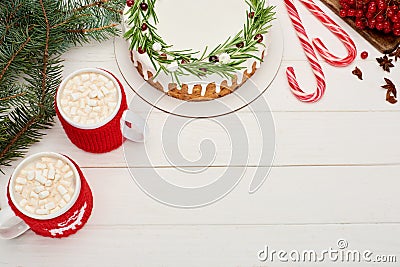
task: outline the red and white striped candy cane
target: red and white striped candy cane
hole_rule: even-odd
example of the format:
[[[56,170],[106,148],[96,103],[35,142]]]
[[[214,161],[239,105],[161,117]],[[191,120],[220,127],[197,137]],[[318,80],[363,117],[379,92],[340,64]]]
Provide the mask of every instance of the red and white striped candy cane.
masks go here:
[[[285,0],[285,2],[290,18],[295,29],[304,51],[310,64],[315,77],[317,82],[317,88],[315,92],[310,94],[305,93],[300,87],[296,79],[296,76],[293,67],[288,67],[286,72],[288,81],[291,88],[292,93],[301,101],[306,102],[315,102],[321,99],[324,93],[326,88],[325,77],[322,69],[317,58],[314,50],[310,42],[296,8],[291,0]]]
[[[313,41],[314,46],[322,58],[328,63],[334,66],[341,67],[347,66],[353,62],[357,55],[357,51],[356,46],[354,42],[346,32],[334,21],[329,17],[311,0],[300,0],[314,16],[320,20],[322,24],[330,30],[334,34],[339,38],[348,51],[348,55],[344,58],[340,58],[336,56],[329,52],[324,43],[318,38],[314,38]]]

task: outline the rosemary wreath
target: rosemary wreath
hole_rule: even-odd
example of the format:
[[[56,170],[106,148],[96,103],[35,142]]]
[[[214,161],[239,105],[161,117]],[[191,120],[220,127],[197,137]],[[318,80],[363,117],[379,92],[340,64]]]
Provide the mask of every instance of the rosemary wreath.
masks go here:
[[[185,75],[194,75],[200,78],[212,74],[217,74],[224,78],[232,78],[240,70],[246,68],[241,64],[251,57],[261,61],[263,60],[251,53],[258,51],[258,46],[263,44],[263,35],[267,33],[275,16],[274,6],[267,6],[265,0],[250,0],[246,1],[250,9],[246,11],[247,17],[245,25],[234,37],[230,37],[224,42],[209,52],[207,46],[199,58],[195,55],[200,53],[191,49],[174,51],[172,45],[167,44],[157,32],[157,23],[159,22],[155,10],[155,0],[132,1],[128,0],[126,4],[130,7],[126,14],[129,17],[127,23],[134,26],[125,32],[124,37],[131,41],[130,49],[138,51],[141,54],[147,53],[156,71],[155,77],[161,72],[163,72],[171,77],[172,81],[181,86],[179,77]]]

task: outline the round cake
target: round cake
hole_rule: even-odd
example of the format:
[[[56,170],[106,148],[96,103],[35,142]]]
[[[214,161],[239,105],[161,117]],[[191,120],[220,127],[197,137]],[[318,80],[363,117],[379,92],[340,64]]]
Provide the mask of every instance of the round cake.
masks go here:
[[[183,100],[209,100],[224,96],[234,91],[256,72],[266,56],[269,42],[268,32],[275,14],[272,7],[264,0],[201,0],[128,0],[124,13],[124,36],[130,43],[130,56],[134,66],[145,80],[154,87],[173,97]]]

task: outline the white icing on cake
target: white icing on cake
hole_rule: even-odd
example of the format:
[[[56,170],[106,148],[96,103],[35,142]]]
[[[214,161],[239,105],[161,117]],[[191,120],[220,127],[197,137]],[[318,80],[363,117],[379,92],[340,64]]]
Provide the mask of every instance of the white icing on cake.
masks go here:
[[[207,46],[209,53],[218,45],[226,41],[228,37],[232,37],[242,30],[246,21],[246,11],[250,10],[245,0],[230,0],[227,4],[227,0],[156,0],[155,10],[159,20],[158,24],[156,25],[158,33],[168,45],[173,45],[172,50],[178,50],[191,49],[200,53],[195,56],[198,58]],[[203,84],[201,94],[203,97],[206,92],[206,85],[210,83],[215,83],[216,87],[216,93],[220,92],[221,83],[227,79],[215,74],[211,74],[200,80],[198,77],[192,75],[182,76],[179,77],[182,84],[188,84],[188,94],[192,94],[195,84]],[[136,68],[141,62],[144,79],[149,80],[148,71],[154,74],[157,72],[146,53],[140,54],[136,51],[132,51],[133,55],[134,65]],[[256,62],[256,68],[260,68],[260,62],[252,58],[241,64],[246,68],[236,73],[237,79],[237,84],[241,84],[244,78],[244,72],[251,73],[254,62]],[[172,82],[170,76],[162,72],[152,80],[161,84],[165,92],[168,92],[168,85]],[[259,45],[259,50],[251,54],[261,58],[264,51],[265,58],[269,40],[268,36],[264,36],[264,43],[266,47]],[[133,26],[127,23],[129,15],[127,13],[130,7],[126,7],[124,11],[124,30],[127,31]],[[228,79],[228,87],[234,84],[232,80]]]

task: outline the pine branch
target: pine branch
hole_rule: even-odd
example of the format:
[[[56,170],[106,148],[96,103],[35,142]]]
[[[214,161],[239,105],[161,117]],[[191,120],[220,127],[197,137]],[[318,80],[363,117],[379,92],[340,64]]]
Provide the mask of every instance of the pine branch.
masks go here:
[[[26,95],[26,92],[22,93],[20,93],[13,95],[1,98],[0,97],[0,101],[8,101],[19,97],[22,96]]]
[[[11,57],[9,61],[8,61],[6,65],[3,69],[0,74],[0,81],[1,81],[4,75],[12,63],[20,52],[21,52],[31,39],[29,36],[26,40],[19,48]]]
[[[27,132],[34,123],[38,121],[39,117],[35,116],[37,117],[33,117],[19,132],[18,131],[15,135],[7,145],[1,152],[0,150],[0,159],[2,159],[3,160],[6,155],[10,150],[15,143],[20,139],[23,134]]]
[[[112,24],[100,27],[87,29],[68,30],[68,32],[75,33],[90,33],[96,31],[101,31],[109,28],[113,28],[119,25],[114,23]]]
[[[42,94],[39,105],[42,108],[45,95],[46,87],[47,70],[49,55],[49,46],[50,28],[51,28],[43,2],[43,0],[39,0],[43,14],[45,20],[46,28],[45,44],[45,48],[43,52],[43,57],[42,82],[41,87],[42,85]]]
[[[7,166],[17,157],[22,157],[30,145],[39,141],[45,135],[44,131],[52,126],[55,114],[54,105],[55,92],[61,81],[62,67],[61,54],[75,44],[87,42],[91,40],[103,40],[117,33],[115,27],[120,18],[120,14],[118,10],[122,10],[125,0],[112,0],[104,1],[104,6],[94,5],[79,11],[75,11],[80,3],[90,4],[96,2],[92,0],[10,0],[12,1],[0,1],[0,46],[0,167]],[[77,29],[81,30],[77,32],[69,32]]]

